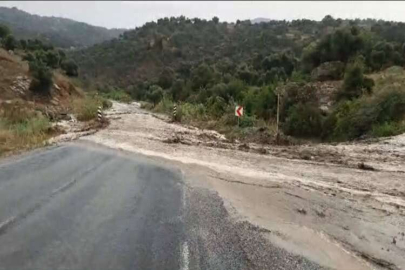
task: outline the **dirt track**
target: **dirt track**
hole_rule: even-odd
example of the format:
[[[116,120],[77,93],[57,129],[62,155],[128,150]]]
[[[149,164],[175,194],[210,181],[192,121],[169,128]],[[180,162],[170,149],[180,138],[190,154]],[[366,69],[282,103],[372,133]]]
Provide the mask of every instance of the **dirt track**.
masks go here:
[[[81,139],[103,144],[110,147],[157,157],[176,163],[193,180],[190,185],[203,186],[214,190],[222,197],[229,212],[238,220],[246,220],[262,228],[264,233],[269,240],[291,251],[305,256],[314,261],[334,269],[405,269],[405,135],[385,140],[353,144],[292,146],[288,147],[231,144],[221,135],[213,131],[201,130],[172,123],[165,116],[157,115],[141,110],[138,103],[126,104],[114,103],[113,108],[106,113],[112,123],[108,128]],[[375,170],[362,170],[357,168],[358,164],[363,162]]]

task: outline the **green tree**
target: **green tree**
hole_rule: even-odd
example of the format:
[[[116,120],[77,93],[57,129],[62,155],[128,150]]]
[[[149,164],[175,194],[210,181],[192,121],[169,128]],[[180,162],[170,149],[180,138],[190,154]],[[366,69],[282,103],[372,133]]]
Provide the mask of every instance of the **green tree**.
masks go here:
[[[44,95],[49,95],[52,84],[52,72],[43,62],[39,61],[33,61],[29,62],[29,70],[33,77],[33,79],[31,83],[30,88],[33,92]]]
[[[61,68],[64,70],[67,76],[76,77],[78,76],[78,67],[76,63],[72,60],[69,60],[62,62]]]
[[[26,50],[27,46],[27,41],[25,39],[21,39],[20,42],[20,47],[24,50]]]
[[[53,68],[57,68],[59,65],[59,55],[56,51],[52,50],[46,52],[46,63],[49,67]]]
[[[3,41],[2,39],[3,47],[7,50],[13,50],[15,49],[17,45],[17,41],[16,40],[12,35],[9,35],[5,37]]]
[[[149,92],[147,96],[148,100],[149,100],[156,106],[157,102],[158,104],[161,99],[162,99],[163,95],[163,91],[161,87],[157,85],[153,85],[149,87]]]
[[[344,78],[344,82],[341,90],[338,92],[337,97],[338,100],[345,99],[349,100],[359,98],[364,92],[371,93],[374,82],[372,79],[364,77],[364,71],[363,64],[358,61],[356,61],[349,65],[346,69]]]
[[[197,68],[192,71],[192,79],[191,77],[192,85],[193,89],[197,89],[204,88],[214,80],[214,76],[212,68],[205,63],[201,63]]]
[[[6,25],[0,24],[0,38],[3,38],[8,36],[8,34],[9,36],[11,32],[10,30]]]

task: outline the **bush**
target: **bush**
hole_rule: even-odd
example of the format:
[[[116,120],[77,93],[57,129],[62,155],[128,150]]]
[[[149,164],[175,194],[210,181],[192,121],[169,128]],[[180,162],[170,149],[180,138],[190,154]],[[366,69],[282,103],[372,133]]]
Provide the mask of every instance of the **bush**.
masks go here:
[[[371,132],[372,137],[384,137],[397,135],[402,133],[405,132],[405,126],[403,123],[391,122],[385,122],[382,124],[377,124],[373,125]]]
[[[155,105],[154,111],[162,113],[165,113],[171,115],[173,114],[173,110],[174,104],[172,100],[169,97],[165,96],[164,96],[156,106]]]
[[[331,136],[333,139],[342,140],[354,139],[366,134],[370,134],[376,136],[393,132],[397,134],[402,129],[396,129],[393,127],[388,126],[403,121],[405,114],[405,91],[398,89],[388,89],[386,90],[377,92],[374,96],[361,98],[355,101],[348,101],[341,103],[336,107],[331,116],[328,117],[330,122],[329,125],[334,125],[333,131]]]
[[[346,69],[344,78],[344,82],[341,90],[337,92],[337,100],[340,100],[344,99],[349,100],[355,99],[360,97],[364,92],[370,94],[374,85],[374,81],[372,79],[364,77],[362,64],[358,62],[349,65]]]
[[[48,118],[45,117],[41,114],[27,108],[25,103],[23,107],[18,104],[14,104],[9,108],[5,108],[0,116],[0,155],[9,151],[34,147],[42,144],[46,139],[50,137],[50,129],[51,125]]]
[[[62,62],[61,67],[65,72],[67,76],[76,77],[77,77],[79,73],[78,71],[78,67],[76,63],[74,61],[70,60],[67,60]]]
[[[73,112],[76,117],[79,121],[86,121],[91,120],[97,117],[97,112],[99,105],[100,107],[100,102],[96,98],[88,96],[84,97],[86,98],[78,98],[73,100],[72,102],[72,106]]]
[[[205,106],[203,104],[199,104],[183,103],[180,107],[181,116],[182,120],[188,121],[197,120],[197,121],[202,120],[207,120],[207,114]]]
[[[280,121],[284,121],[288,114],[290,107],[291,107],[300,103],[304,104],[309,103],[313,104],[315,107],[318,103],[318,97],[316,93],[316,89],[313,87],[304,83],[289,83],[279,88],[281,92],[280,109]],[[277,100],[275,97],[275,103]]]
[[[11,32],[8,26],[4,25],[5,24],[0,24],[0,38],[3,38],[9,35]]]
[[[147,99],[150,101],[156,106],[163,97],[163,91],[161,87],[156,85],[153,85],[149,87],[149,91],[147,94]]]
[[[52,73],[50,69],[41,62],[39,61],[32,61],[30,62],[29,63],[29,69],[34,78],[33,79],[30,86],[31,91],[32,91],[39,94],[49,95],[52,84],[53,83],[52,78]]]
[[[103,98],[102,101],[102,107],[103,109],[107,109],[112,107],[112,102],[110,100]]]
[[[102,95],[105,98],[115,100],[120,102],[124,102],[128,103],[132,101],[132,99],[130,95],[128,94],[123,90],[110,90],[107,92],[103,92]]]
[[[315,105],[305,104],[300,103],[293,106],[289,109],[288,115],[285,122],[282,127],[285,134],[300,137],[308,137],[319,136],[322,131],[322,117],[321,112]]]
[[[17,41],[16,40],[12,35],[9,35],[7,36],[2,40],[3,46],[6,50],[13,50],[15,49],[17,45]]]

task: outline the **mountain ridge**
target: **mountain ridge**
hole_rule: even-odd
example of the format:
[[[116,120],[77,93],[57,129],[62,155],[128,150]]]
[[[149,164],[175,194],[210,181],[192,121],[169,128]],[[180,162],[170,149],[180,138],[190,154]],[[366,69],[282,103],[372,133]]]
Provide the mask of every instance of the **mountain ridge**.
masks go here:
[[[112,39],[117,37],[128,29],[119,29],[115,28],[109,29],[103,27],[90,25],[89,23],[80,22],[67,18],[51,16],[43,16],[32,14],[17,8],[0,7],[0,23],[8,26],[12,31],[16,38],[21,39],[38,39],[42,41],[48,42],[58,47],[70,48],[71,47],[86,47]]]

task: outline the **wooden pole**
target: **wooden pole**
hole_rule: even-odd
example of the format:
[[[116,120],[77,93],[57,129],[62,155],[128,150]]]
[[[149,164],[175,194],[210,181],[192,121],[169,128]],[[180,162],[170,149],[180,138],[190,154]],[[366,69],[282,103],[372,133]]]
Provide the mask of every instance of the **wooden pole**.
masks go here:
[[[279,115],[280,99],[280,94],[277,94],[277,127],[276,132],[278,137],[279,131]]]

